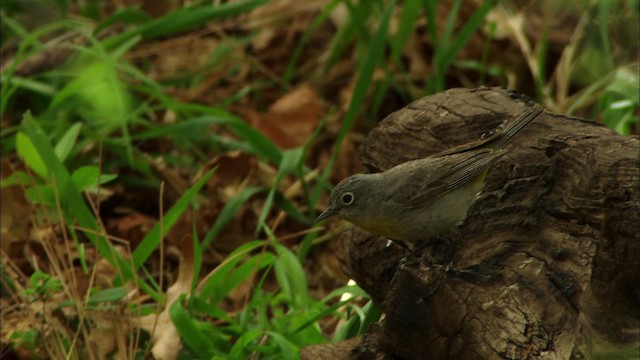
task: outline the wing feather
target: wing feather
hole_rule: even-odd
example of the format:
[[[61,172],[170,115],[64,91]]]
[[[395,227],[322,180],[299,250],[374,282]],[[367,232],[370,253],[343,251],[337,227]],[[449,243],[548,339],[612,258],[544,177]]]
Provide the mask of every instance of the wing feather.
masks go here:
[[[406,197],[406,201],[403,202],[403,206],[408,209],[421,208],[429,205],[438,198],[455,190],[466,184],[484,173],[493,161],[505,153],[502,151],[496,151],[489,149],[480,149],[452,155],[447,155],[443,157],[441,162],[434,167],[421,169],[431,172],[427,174],[423,171],[417,171],[409,186],[402,190]]]

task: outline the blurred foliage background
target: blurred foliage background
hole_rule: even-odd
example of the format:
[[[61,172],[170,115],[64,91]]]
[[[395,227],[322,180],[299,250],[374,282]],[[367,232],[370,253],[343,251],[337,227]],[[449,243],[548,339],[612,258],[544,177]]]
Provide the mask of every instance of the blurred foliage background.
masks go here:
[[[25,359],[54,358],[88,359],[157,357],[165,359],[218,358],[298,358],[301,347],[354,337],[380,316],[363,291],[343,277],[335,255],[340,223],[327,230],[311,224],[334,182],[361,170],[355,149],[376,122],[415,99],[453,87],[501,86],[529,95],[553,112],[592,118],[625,135],[638,134],[638,0],[566,1],[492,0],[306,0],[179,1],[175,0],[6,0],[1,3],[1,50],[2,288],[2,354]]]

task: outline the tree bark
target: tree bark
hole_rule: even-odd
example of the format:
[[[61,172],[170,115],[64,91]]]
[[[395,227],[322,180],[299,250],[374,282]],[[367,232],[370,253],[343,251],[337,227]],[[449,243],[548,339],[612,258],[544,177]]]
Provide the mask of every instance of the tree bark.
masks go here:
[[[422,253],[400,260],[410,254],[407,249],[355,228],[342,236],[339,256],[345,272],[367,291],[385,314],[380,330],[368,340],[369,353],[349,352],[351,358],[455,359],[578,359],[582,358],[637,359],[639,354],[640,288],[640,176],[639,142],[637,137],[624,137],[593,121],[544,112],[506,145],[509,152],[492,165],[482,194],[469,211],[467,218],[455,234],[430,241]],[[382,171],[405,161],[425,157],[474,140],[521,113],[530,101],[526,97],[498,88],[454,89],[418,100],[386,118],[371,132],[360,150],[362,162],[370,172]]]

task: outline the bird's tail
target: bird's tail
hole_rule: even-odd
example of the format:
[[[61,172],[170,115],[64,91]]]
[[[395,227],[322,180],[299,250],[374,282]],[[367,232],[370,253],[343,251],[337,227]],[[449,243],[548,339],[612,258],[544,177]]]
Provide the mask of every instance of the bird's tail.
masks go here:
[[[514,120],[506,122],[507,123],[501,125],[502,129],[498,128],[489,138],[487,138],[484,146],[491,148],[497,149],[501,147],[506,143],[521,130],[529,124],[529,123],[543,112],[543,107],[535,103],[534,106],[528,108]]]

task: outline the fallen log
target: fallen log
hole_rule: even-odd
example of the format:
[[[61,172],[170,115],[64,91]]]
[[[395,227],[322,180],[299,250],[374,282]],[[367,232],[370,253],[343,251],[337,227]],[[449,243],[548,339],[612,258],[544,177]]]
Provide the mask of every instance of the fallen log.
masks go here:
[[[355,345],[332,354],[331,358],[476,359],[571,359],[586,358],[637,359],[639,354],[640,288],[640,143],[637,137],[622,136],[594,121],[544,112],[504,147],[510,151],[491,166],[482,195],[469,210],[466,220],[453,235],[432,240],[419,254],[410,254],[408,249],[356,228],[342,234],[339,257],[344,271],[371,295],[374,302],[384,313],[384,319]],[[382,171],[406,161],[431,155],[474,140],[521,113],[532,101],[524,96],[498,88],[454,89],[418,100],[385,118],[368,136],[360,149],[360,159],[370,172]],[[321,358],[322,349],[316,346],[313,353],[303,350],[303,359]]]

